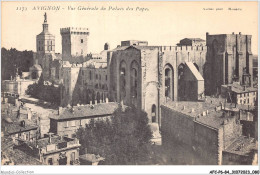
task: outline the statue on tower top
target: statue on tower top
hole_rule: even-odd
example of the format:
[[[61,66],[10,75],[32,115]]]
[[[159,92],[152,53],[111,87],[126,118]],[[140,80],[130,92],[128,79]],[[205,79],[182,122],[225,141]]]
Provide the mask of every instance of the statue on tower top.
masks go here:
[[[45,11],[44,18],[44,22],[47,22],[47,15]]]

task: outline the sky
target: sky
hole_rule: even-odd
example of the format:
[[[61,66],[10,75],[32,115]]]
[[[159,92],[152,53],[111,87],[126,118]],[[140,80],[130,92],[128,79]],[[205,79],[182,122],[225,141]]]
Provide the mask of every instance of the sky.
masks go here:
[[[67,27],[88,27],[90,32],[88,45],[89,51],[87,52],[96,53],[102,51],[104,47],[104,43],[108,42],[112,50],[124,40],[143,40],[148,41],[149,45],[175,46],[181,39],[188,37],[206,39],[206,31],[210,34],[231,34],[232,32],[252,35],[252,50],[253,54],[257,54],[258,50],[258,9],[257,2],[2,2],[2,29],[2,38],[1,45],[7,49],[14,48],[18,50],[36,50],[36,35],[42,32],[42,24],[44,20],[44,12],[46,12],[49,26],[49,30],[55,37],[56,53],[61,53],[61,41],[60,28]],[[132,10],[127,10],[127,7],[132,8]],[[106,10],[100,10],[103,6]],[[91,10],[85,9],[90,7]],[[234,10],[227,10],[231,8]]]

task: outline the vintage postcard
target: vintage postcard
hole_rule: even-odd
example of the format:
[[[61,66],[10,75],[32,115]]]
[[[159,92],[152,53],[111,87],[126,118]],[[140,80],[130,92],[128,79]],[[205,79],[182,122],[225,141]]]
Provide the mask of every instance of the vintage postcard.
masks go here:
[[[136,168],[146,165],[142,171],[149,173],[192,173],[197,172],[209,174],[258,174],[258,30],[258,1],[232,1],[223,2],[206,1],[202,2],[188,1],[184,2],[174,1],[148,2],[126,1],[103,1],[99,2],[89,1],[32,1],[28,2],[16,1],[2,1],[1,8],[1,174],[10,174],[75,173],[79,174],[94,173],[130,173],[141,172]],[[132,165],[116,170],[109,166],[103,165]],[[223,165],[237,165],[232,168]],[[171,165],[164,169],[162,165]]]

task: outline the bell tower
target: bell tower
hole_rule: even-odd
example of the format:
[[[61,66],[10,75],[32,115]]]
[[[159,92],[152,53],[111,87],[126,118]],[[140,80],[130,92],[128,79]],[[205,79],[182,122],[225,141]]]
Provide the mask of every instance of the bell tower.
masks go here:
[[[49,27],[47,21],[47,15],[48,14],[44,13],[44,20],[42,26],[42,32],[36,36],[36,53],[35,64],[39,64],[41,67],[44,80],[48,80],[50,78],[51,66],[52,61],[55,59],[55,36],[50,33],[48,27]]]
[[[46,12],[44,15],[44,21],[42,25],[43,29],[41,33],[36,37],[36,47],[37,53],[55,53],[55,36],[50,33],[48,29],[47,16]]]

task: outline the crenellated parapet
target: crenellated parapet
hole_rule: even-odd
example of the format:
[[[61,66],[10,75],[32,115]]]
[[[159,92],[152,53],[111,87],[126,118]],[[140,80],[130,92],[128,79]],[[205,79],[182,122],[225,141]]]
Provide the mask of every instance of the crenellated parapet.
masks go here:
[[[158,46],[160,52],[161,50],[162,52],[167,51],[180,52],[185,51],[201,51],[206,52],[207,50],[207,46]]]
[[[65,28],[61,28],[60,30],[60,34],[62,35],[64,34],[68,34],[83,35],[89,35],[89,30],[88,28],[76,27],[69,27]]]

